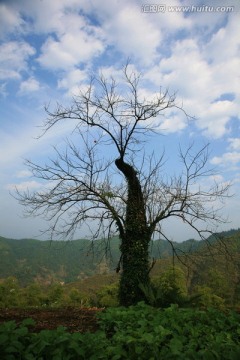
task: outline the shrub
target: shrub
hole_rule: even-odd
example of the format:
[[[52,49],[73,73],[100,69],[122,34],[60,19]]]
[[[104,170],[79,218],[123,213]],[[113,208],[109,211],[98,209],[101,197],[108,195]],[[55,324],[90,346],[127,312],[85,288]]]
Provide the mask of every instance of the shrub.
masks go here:
[[[9,307],[22,306],[23,300],[18,281],[15,277],[10,277],[6,279],[0,284],[0,307]]]
[[[212,307],[220,310],[224,310],[226,308],[225,305],[225,300],[219,296],[213,293],[213,291],[210,287],[204,286],[196,286],[194,292],[196,296],[194,302],[193,300],[193,305],[194,305],[201,308],[207,308]]]
[[[118,296],[119,287],[118,283],[116,283],[109,285],[105,286],[99,291],[97,293],[97,300],[98,306],[105,307],[115,307],[119,305]]]
[[[44,302],[44,295],[41,286],[36,283],[35,283],[28,285],[26,288],[22,290],[22,294],[24,299],[24,302],[25,306],[41,306]]]
[[[81,293],[78,289],[74,288],[73,287],[67,295],[66,294],[62,304],[66,305],[75,306],[86,307],[90,306],[90,301],[89,297],[84,294]]]
[[[153,278],[151,284],[147,287],[142,284],[139,285],[145,296],[147,303],[153,306],[160,307],[167,307],[173,304],[183,305],[188,299],[187,294],[187,289],[185,277],[184,272],[178,267],[168,269],[159,276]]]

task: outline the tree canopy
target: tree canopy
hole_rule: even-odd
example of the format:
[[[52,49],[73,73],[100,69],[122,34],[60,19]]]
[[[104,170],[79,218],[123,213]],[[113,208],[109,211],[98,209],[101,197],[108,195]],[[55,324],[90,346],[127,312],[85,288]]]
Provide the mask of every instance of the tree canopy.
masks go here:
[[[35,177],[46,181],[48,185],[42,191],[17,193],[19,201],[27,208],[28,214],[33,215],[41,214],[48,217],[51,235],[70,236],[86,222],[96,238],[103,234],[108,237],[118,233],[121,239],[120,249],[122,256],[116,269],[121,270],[120,293],[120,302],[124,305],[129,305],[143,299],[143,295],[138,283],[148,284],[150,267],[148,255],[150,239],[157,233],[168,238],[163,232],[161,224],[163,220],[172,217],[180,219],[196,231],[202,238],[211,231],[212,225],[224,221],[215,205],[218,200],[222,201],[228,194],[229,184],[219,184],[215,182],[208,188],[200,185],[200,180],[213,175],[213,171],[208,168],[208,145],[194,151],[193,143],[184,150],[179,148],[179,155],[182,166],[181,174],[167,177],[161,172],[164,161],[163,153],[158,157],[155,153],[147,154],[144,149],[144,145],[153,135],[158,133],[159,118],[171,109],[185,111],[177,105],[175,94],[161,90],[148,98],[142,96],[141,75],[133,71],[126,65],[123,71],[123,78],[118,82],[112,77],[108,79],[101,75],[92,79],[86,90],[80,90],[78,95],[74,96],[70,105],[66,106],[58,103],[54,110],[46,109],[48,117],[44,126],[45,132],[59,123],[72,121],[75,135],[72,141],[68,140],[66,151],[61,151],[56,148],[56,158],[43,165],[27,160],[27,165]],[[97,224],[94,228],[93,223]]]

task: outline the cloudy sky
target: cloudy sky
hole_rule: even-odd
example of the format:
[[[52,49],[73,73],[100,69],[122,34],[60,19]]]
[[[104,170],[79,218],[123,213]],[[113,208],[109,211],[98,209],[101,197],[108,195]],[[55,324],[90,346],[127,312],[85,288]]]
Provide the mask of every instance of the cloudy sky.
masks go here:
[[[41,131],[39,127],[46,117],[44,110],[44,105],[57,102],[67,103],[76,90],[87,83],[90,75],[103,71],[107,74],[116,74],[129,57],[136,69],[142,72],[150,84],[157,89],[161,86],[177,93],[178,100],[184,108],[196,120],[189,122],[184,115],[168,117],[162,120],[161,131],[164,136],[159,136],[159,146],[164,146],[173,167],[177,165],[178,158],[170,157],[175,150],[175,144],[185,144],[194,141],[197,147],[210,142],[210,156],[209,163],[218,170],[218,181],[232,181],[232,192],[236,195],[227,201],[222,213],[229,218],[230,223],[220,228],[225,229],[240,227],[239,219],[240,205],[240,5],[238,0],[212,1],[190,1],[172,0],[156,3],[150,1],[124,0],[91,0],[0,0],[0,203],[0,235],[12,238],[36,237],[46,225],[40,218],[28,219],[23,218],[23,210],[10,193],[16,184],[21,189],[35,189],[39,186],[37,180],[31,177],[24,164],[24,159],[29,158],[35,161],[51,156],[53,146],[70,133],[68,128],[61,127],[36,140]],[[180,227],[175,226],[170,235],[176,240],[185,239],[193,235]],[[85,236],[84,230],[77,235]]]

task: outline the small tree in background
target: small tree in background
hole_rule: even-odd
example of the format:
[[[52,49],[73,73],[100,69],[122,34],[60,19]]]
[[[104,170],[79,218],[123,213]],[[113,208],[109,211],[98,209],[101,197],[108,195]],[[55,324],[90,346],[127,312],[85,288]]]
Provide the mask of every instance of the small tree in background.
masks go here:
[[[27,209],[28,215],[43,215],[49,219],[51,236],[60,236],[69,237],[84,224],[89,224],[94,238],[104,235],[108,237],[118,234],[121,240],[121,258],[117,267],[117,271],[121,270],[119,297],[120,304],[128,306],[144,299],[144,295],[138,284],[148,285],[151,266],[149,262],[149,243],[156,231],[166,238],[162,231],[161,222],[169,217],[177,217],[196,230],[203,239],[208,230],[208,221],[216,223],[222,220],[213,206],[215,201],[227,196],[228,185],[215,185],[206,190],[197,185],[200,179],[213,174],[206,168],[208,157],[208,147],[206,146],[194,153],[192,145],[184,152],[180,149],[180,159],[183,165],[183,171],[179,176],[166,179],[162,174],[163,154],[157,160],[154,155],[147,156],[144,150],[144,144],[153,133],[157,134],[158,118],[170,109],[182,111],[176,104],[175,95],[160,91],[148,100],[141,96],[141,76],[130,70],[128,64],[123,70],[123,82],[117,83],[113,77],[109,80],[102,76],[92,79],[88,88],[72,98],[72,104],[66,107],[58,104],[54,111],[47,110],[48,118],[45,124],[45,132],[60,123],[72,122],[74,131],[72,141],[68,141],[66,151],[56,150],[57,157],[43,165],[27,161],[28,166],[35,178],[46,181],[47,185],[42,191],[18,193],[18,199]],[[199,224],[207,226],[199,228]]]

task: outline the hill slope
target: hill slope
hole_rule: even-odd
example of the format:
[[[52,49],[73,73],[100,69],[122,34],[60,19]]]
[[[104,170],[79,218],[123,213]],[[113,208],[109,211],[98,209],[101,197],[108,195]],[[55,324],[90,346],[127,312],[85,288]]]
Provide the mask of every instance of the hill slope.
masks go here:
[[[0,237],[0,280],[12,276],[16,277],[19,281],[21,285],[26,285],[36,280],[41,283],[48,284],[55,281],[59,281],[67,283],[77,281],[96,274],[104,274],[113,272],[117,265],[120,257],[119,246],[119,238],[113,238],[109,245],[106,241],[100,240],[94,241],[94,247],[91,241],[83,239],[66,242],[62,241],[43,241],[31,239],[27,239],[17,240]],[[161,259],[172,256],[172,247],[170,243],[165,240],[152,241],[150,248],[150,258]],[[180,255],[184,253],[195,253],[206,246],[206,242],[191,239],[180,243],[173,243],[177,253]],[[240,239],[240,232],[236,230],[220,234],[225,238],[231,234],[235,239],[235,251],[239,252],[240,250],[236,243],[236,239]],[[214,243],[215,237],[209,237],[208,242]]]

